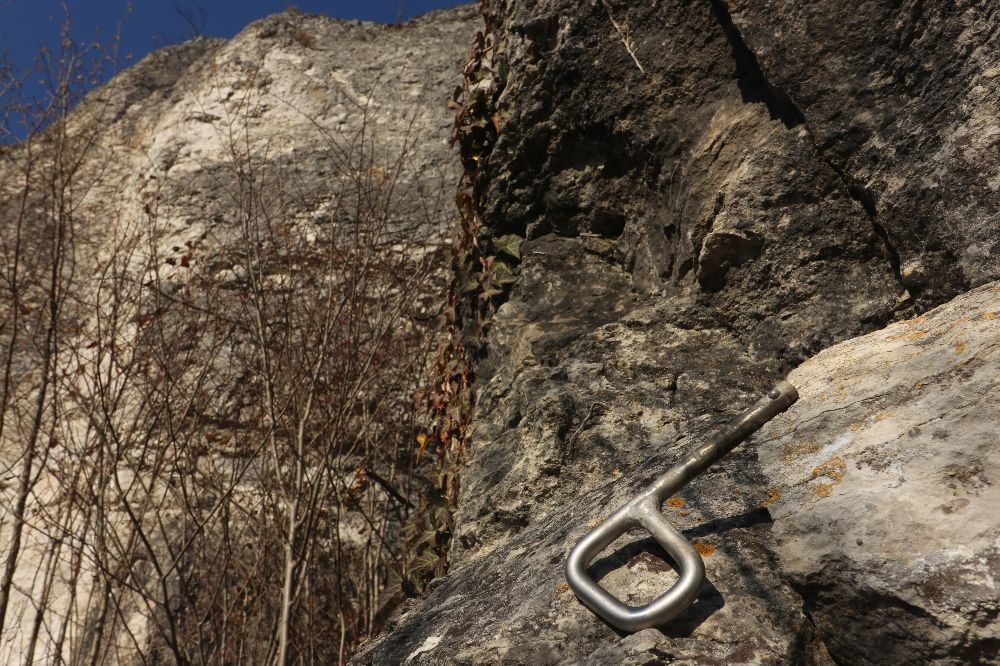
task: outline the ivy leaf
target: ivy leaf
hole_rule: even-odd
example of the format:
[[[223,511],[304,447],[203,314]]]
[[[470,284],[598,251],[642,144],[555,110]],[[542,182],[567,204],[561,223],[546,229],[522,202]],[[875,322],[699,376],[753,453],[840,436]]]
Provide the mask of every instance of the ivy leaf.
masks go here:
[[[513,284],[516,280],[516,278],[511,267],[506,263],[501,261],[497,261],[494,268],[493,280],[495,284],[502,285]]]
[[[494,240],[493,244],[495,249],[516,259],[521,259],[520,247],[524,240],[523,238],[515,234],[506,234]]]
[[[419,463],[419,461],[423,455],[426,450],[428,442],[428,438],[425,433],[421,433],[417,435],[416,440],[418,442],[419,446],[418,450],[416,454],[416,459]]]

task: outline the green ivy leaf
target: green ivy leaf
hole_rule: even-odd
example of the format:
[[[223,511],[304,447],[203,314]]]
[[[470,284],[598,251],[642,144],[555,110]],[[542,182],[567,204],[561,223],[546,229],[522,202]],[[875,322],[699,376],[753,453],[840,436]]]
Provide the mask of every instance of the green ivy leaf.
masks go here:
[[[510,265],[501,261],[497,261],[494,266],[493,281],[495,284],[502,285],[513,284],[516,280],[513,270]]]
[[[495,249],[516,259],[521,259],[520,247],[524,240],[523,238],[515,234],[506,234],[494,240],[493,244]]]

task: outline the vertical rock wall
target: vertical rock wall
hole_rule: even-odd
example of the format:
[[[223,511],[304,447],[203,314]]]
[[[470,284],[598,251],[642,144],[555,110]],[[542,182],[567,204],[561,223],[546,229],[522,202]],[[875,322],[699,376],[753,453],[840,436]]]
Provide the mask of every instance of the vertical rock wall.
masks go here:
[[[600,621],[576,600],[561,577],[564,555],[581,535],[784,373],[830,345],[916,315],[975,285],[999,278],[996,119],[998,50],[994,3],[942,4],[877,0],[861,4],[658,0],[651,2],[493,0],[484,4],[508,71],[498,109],[503,131],[483,170],[488,185],[481,215],[492,233],[525,236],[517,285],[498,313],[481,371],[475,437],[465,475],[451,570],[427,598],[396,620],[395,630],[366,645],[358,663],[830,663],[879,663],[882,653],[903,664],[927,656],[948,664],[988,654],[989,644],[919,629],[921,610],[903,605],[893,630],[877,633],[889,646],[867,642],[860,628],[883,617],[864,608],[866,597],[840,593],[835,612],[822,592],[804,599],[785,563],[788,555],[769,510],[796,472],[760,466],[753,439],[686,489],[663,509],[704,554],[709,579],[694,607],[668,625],[625,636]],[[614,543],[591,570],[609,591],[631,604],[647,601],[663,591],[671,579],[655,545],[638,533]],[[850,574],[829,574],[850,590]],[[847,627],[848,607],[858,620]]]
[[[4,246],[0,315],[0,364],[13,368],[0,439],[0,553],[13,572],[13,588],[0,642],[0,661],[124,663],[156,661],[162,609],[141,595],[153,586],[153,559],[168,562],[167,577],[196,559],[188,533],[191,495],[178,500],[177,476],[152,463],[170,419],[158,392],[150,409],[144,383],[139,362],[158,364],[156,337],[184,333],[160,380],[170,387],[188,367],[209,380],[184,396],[183,430],[190,424],[200,445],[189,459],[175,452],[162,457],[185,460],[184,476],[205,515],[229,515],[230,497],[253,496],[253,453],[234,444],[262,423],[248,406],[263,392],[257,361],[244,352],[249,331],[226,314],[246,311],[251,217],[266,218],[252,232],[276,231],[298,253],[294,261],[251,264],[268,277],[253,284],[277,301],[299,284],[338,280],[351,271],[327,272],[332,262],[308,261],[328,250],[330,240],[365,232],[359,209],[371,219],[388,207],[385,238],[403,238],[380,257],[403,257],[396,266],[438,266],[416,296],[418,314],[430,321],[444,300],[448,242],[459,165],[448,142],[452,119],[447,107],[468,39],[480,19],[472,7],[459,7],[391,26],[286,11],[253,23],[231,40],[200,38],[155,52],[92,93],[68,116],[64,138],[54,128],[32,144],[36,161],[29,167],[28,145],[0,150],[0,231]],[[40,361],[45,318],[31,279],[50,251],[54,212],[41,204],[24,206],[21,195],[26,179],[51,175],[72,235],[72,254],[65,262],[61,321],[59,355],[51,370]],[[29,422],[19,404],[34,405],[42,371],[55,375],[44,411],[43,454],[33,458],[19,551],[12,546]],[[391,284],[370,285],[385,274],[354,267],[368,282],[352,295],[378,293],[382,310],[363,314],[386,317],[408,275],[391,275]],[[355,511],[343,510],[333,527],[345,552],[370,539],[370,525]],[[214,322],[228,321],[224,346],[209,327],[196,327],[187,304],[208,301]],[[193,654],[226,631],[200,614],[187,649]],[[398,419],[379,426],[404,429],[412,395],[378,397]],[[114,439],[115,461],[101,457],[108,438],[95,412],[127,434],[124,442]],[[155,298],[176,306],[155,333],[135,332],[169,307],[140,309]],[[21,226],[21,289],[13,298],[14,231]],[[55,171],[42,147],[58,142],[67,174]],[[225,494],[202,480],[217,472],[236,480]],[[13,333],[8,311],[21,307],[21,334]],[[96,496],[113,508],[91,520]],[[122,350],[117,363],[105,360],[101,347]],[[197,527],[215,538],[223,530],[207,521]],[[45,181],[32,196],[51,205]],[[103,568],[122,552],[122,571]],[[89,464],[118,483],[96,480]],[[279,322],[274,337],[291,337]],[[356,462],[344,464],[353,483]],[[94,383],[83,368],[98,367]],[[407,403],[393,413],[393,398]],[[123,513],[130,500],[137,516]]]

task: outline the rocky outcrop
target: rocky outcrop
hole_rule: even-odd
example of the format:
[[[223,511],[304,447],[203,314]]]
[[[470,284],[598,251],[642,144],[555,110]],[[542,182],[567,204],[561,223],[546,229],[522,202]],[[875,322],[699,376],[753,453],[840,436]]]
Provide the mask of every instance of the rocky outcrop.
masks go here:
[[[514,298],[500,310],[490,349],[504,361],[480,395],[473,458],[465,474],[454,553],[457,561],[422,605],[398,619],[396,631],[367,648],[361,662],[396,663],[413,657],[414,663],[653,663],[674,658],[700,664],[803,659],[812,651],[811,628],[793,589],[782,580],[766,510],[768,482],[757,467],[752,449],[740,449],[670,503],[669,516],[705,554],[708,582],[695,606],[663,630],[651,629],[627,637],[601,622],[576,600],[562,576],[565,553],[594,523],[627,500],[728,417],[730,409],[751,401],[756,388],[770,380],[765,365],[750,358],[737,337],[690,302],[677,299],[645,306],[627,287],[628,277],[577,241],[549,236],[523,244],[524,265]],[[637,532],[596,563],[591,571],[608,590],[633,604],[652,599],[669,585],[669,569],[654,542]]]
[[[604,240],[608,262],[627,274],[634,291],[652,300],[678,294],[690,294],[737,334],[756,359],[779,360],[786,368],[838,340],[885,322],[907,297],[893,274],[892,259],[867,214],[837,173],[816,151],[810,132],[795,108],[770,88],[718,5],[702,2],[622,8],[615,20],[628,27],[641,72],[612,30],[609,13],[600,2],[570,9],[557,3],[498,3],[492,7],[504,32],[510,76],[500,104],[505,128],[490,159],[484,217],[500,233],[519,233],[530,239],[548,234]]]
[[[759,3],[729,3],[737,33],[765,72],[769,84],[784,95],[800,112],[821,157],[837,171],[877,227],[897,265],[902,283],[918,302],[933,305],[963,290],[1000,277],[996,213],[1000,203],[1000,178],[996,157],[1000,131],[1000,70],[998,66],[1000,7],[987,1],[962,4],[878,1],[858,5],[834,2],[800,3],[782,0]]]
[[[997,414],[1000,220],[1000,14],[992,2],[724,0],[484,0],[492,43],[475,89],[501,92],[493,115],[470,119],[500,132],[488,155],[475,154],[484,253],[499,236],[519,259],[516,286],[502,295],[477,372],[477,405],[448,573],[390,621],[390,630],[364,644],[356,663],[654,664],[992,663],[1000,659],[998,640]],[[440,304],[458,161],[446,143],[452,120],[444,104],[457,83],[461,51],[482,22],[467,6],[395,26],[333,21],[290,11],[256,22],[231,41],[200,39],[153,54],[87,98],[67,122],[89,139],[68,149],[82,151],[73,274],[82,291],[66,348],[83,347],[101,304],[97,266],[116,265],[117,238],[142,229],[141,269],[129,281],[171,299],[201,275],[236,303],[246,280],[241,210],[278,206],[284,217],[270,230],[307,248],[351,228],[350,205],[392,180],[393,199],[375,197],[401,243],[388,251],[438,266],[419,313],[429,318]],[[795,407],[665,504],[664,511],[704,555],[708,579],[693,607],[665,626],[626,635],[601,622],[576,599],[562,577],[565,554],[582,535],[788,371],[802,396]],[[84,650],[107,639],[106,660],[125,660],[157,642],[150,615],[133,599],[115,608],[127,635],[106,635],[95,610],[75,607],[98,578],[89,558],[64,562],[41,520],[62,490],[58,452],[34,473],[13,590],[1,656],[48,658],[63,650],[45,632],[72,615]],[[649,535],[635,532],[615,542],[590,570],[605,588],[632,605],[654,598],[672,582],[671,564]],[[221,408],[198,415],[215,428],[242,429],[241,393],[258,390],[226,359],[209,369]],[[260,278],[275,294],[301,294],[301,266],[289,264]],[[178,534],[168,507],[145,514],[157,537],[146,559]],[[31,384],[30,339],[12,343],[18,380]],[[365,526],[345,516],[336,538],[365,547]],[[16,470],[21,444],[12,437],[0,450],[2,468]],[[0,194],[11,202],[21,181],[1,171]],[[20,489],[9,470],[0,483],[6,507]],[[238,458],[213,431],[213,460]],[[132,532],[133,524],[111,520],[109,534]],[[348,464],[341,484],[352,489],[358,478]],[[5,166],[18,159],[18,147],[0,151]],[[4,517],[0,542],[9,542],[13,523]],[[143,586],[143,566],[122,568]],[[164,609],[175,604],[162,575]],[[195,329],[177,328],[185,339],[199,343]]]
[[[1000,500],[1000,432],[1000,407],[995,398],[1000,392],[1000,283],[989,283],[919,317],[831,347],[797,368],[789,377],[800,390],[800,402],[776,420],[758,449],[762,467],[781,498],[768,507],[775,521],[773,532],[784,573],[794,585],[832,656],[841,663],[988,663],[1000,654],[1000,528],[995,519]]]
[[[796,413],[763,430],[764,468],[753,439],[673,499],[663,510],[704,553],[708,581],[694,607],[668,625],[626,636],[601,622],[575,599],[561,576],[565,554],[592,523],[613,510],[777,378],[833,344],[912,318],[970,288],[1000,278],[994,248],[998,242],[995,145],[998,45],[990,3],[927,7],[923,2],[872,2],[859,11],[843,3],[621,2],[495,0],[484,8],[495,29],[504,88],[498,111],[502,132],[482,170],[485,193],[481,213],[492,234],[525,236],[517,285],[496,316],[487,358],[480,363],[478,405],[450,572],[385,635],[364,646],[357,663],[842,663],[875,662],[920,663],[996,659],[994,607],[980,600],[998,570],[984,508],[989,505],[987,416],[980,406],[956,427],[970,443],[915,468],[951,478],[921,509],[928,521],[965,515],[977,525],[968,545],[953,546],[945,529],[905,557],[893,544],[921,538],[887,522],[906,511],[888,489],[915,459],[892,443],[908,420],[888,421],[867,450],[814,459],[842,433],[839,414],[793,426],[823,445],[778,470],[773,457],[795,416],[821,412],[820,357],[800,370],[805,389]],[[655,544],[638,532],[613,544],[590,570],[609,591],[633,604],[653,598],[669,584],[669,568]],[[943,417],[962,419],[947,383],[921,389]],[[880,367],[868,365],[871,402],[853,408],[850,424],[875,418]],[[852,528],[833,517],[865,508],[882,502]],[[980,350],[982,391],[996,379]],[[945,329],[957,305],[927,317]],[[888,337],[923,327],[919,321],[890,328]],[[806,491],[816,498],[814,511],[794,497]],[[842,371],[863,373],[864,358],[852,360]],[[964,385],[957,390],[970,401],[985,396]],[[985,350],[990,319],[978,326]],[[905,494],[935,483],[921,477]],[[846,549],[843,534],[865,543]]]
[[[268,165],[264,186],[281,181],[287,208],[316,234],[327,233],[336,216],[334,195],[349,192],[359,169],[394,178],[399,202],[394,212],[401,225],[427,221],[429,250],[445,244],[452,205],[450,193],[458,172],[448,141],[452,120],[445,104],[453,89],[468,33],[474,28],[475,10],[466,7],[430,14],[398,26],[331,19],[290,10],[253,23],[230,41],[198,39],[154,53],[87,98],[72,120],[102,125],[98,143],[87,160],[101,174],[88,201],[100,213],[116,202],[118,217],[130,220],[142,215],[144,206],[155,197],[158,220],[165,229],[160,248],[170,264],[163,270],[165,279],[183,279],[180,257],[201,246],[190,259],[223,264],[225,259],[210,256],[232,242],[239,225],[234,216],[240,160]]]
[[[262,662],[275,629],[265,597],[280,588],[266,572],[268,530],[246,527],[270,512],[257,509],[268,487],[249,441],[266,420],[274,443],[277,419],[255,413],[254,402],[278,373],[251,352],[254,339],[272,351],[294,336],[306,341],[310,322],[334,331],[321,340],[338,354],[358,353],[378,316],[396,325],[369,336],[392,350],[403,371],[363,383],[381,395],[363,406],[384,432],[400,428],[414,391],[396,377],[421,379],[419,363],[403,362],[407,346],[429,341],[428,325],[443,303],[454,189],[460,167],[448,142],[453,118],[447,106],[478,13],[462,6],[391,26],[286,11],[253,23],[231,40],[201,38],[155,52],[88,95],[69,116],[27,142],[0,151],[0,231],[5,239],[0,307],[0,366],[6,366],[0,418],[0,558],[4,560],[0,663]],[[374,537],[356,503],[386,490],[357,483],[362,463],[350,435],[338,434],[334,455],[315,465],[332,484],[355,489],[334,502],[336,517],[323,517],[346,560]],[[257,636],[248,621],[227,645],[221,619],[207,620],[231,577],[247,584],[258,574],[270,591],[245,597],[262,619]],[[338,625],[319,641],[342,651],[351,631],[324,588],[324,619]],[[350,373],[328,355],[322,371],[309,372],[311,384],[351,385]],[[369,622],[390,603],[385,572],[378,572]],[[317,303],[336,303],[350,288],[351,329]],[[387,455],[370,469],[372,478],[396,479],[399,462]],[[231,514],[247,520],[231,533],[254,534],[224,556]],[[378,522],[398,532],[401,513],[392,502],[410,503],[397,492]],[[256,296],[258,329],[246,325],[251,289]],[[317,556],[326,577],[340,564]],[[393,552],[363,560],[372,571]],[[47,292],[49,259],[60,266]],[[212,553],[211,564],[194,574],[202,554]],[[255,563],[241,570],[240,553],[249,553]],[[297,361],[322,345],[302,345]],[[183,579],[194,580],[195,594],[183,592]],[[350,408],[340,426],[350,431]],[[332,425],[330,417],[308,437]]]

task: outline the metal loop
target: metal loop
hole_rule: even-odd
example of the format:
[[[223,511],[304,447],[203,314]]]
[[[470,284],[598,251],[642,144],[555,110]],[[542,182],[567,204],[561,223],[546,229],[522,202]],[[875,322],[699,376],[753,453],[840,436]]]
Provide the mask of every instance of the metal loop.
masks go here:
[[[697,597],[705,577],[704,561],[693,546],[659,511],[663,501],[734,448],[776,415],[788,409],[798,398],[797,390],[787,381],[782,381],[706,445],[661,476],[649,487],[605,520],[581,539],[568,555],[565,567],[567,581],[579,599],[591,610],[611,624],[625,631],[636,631],[665,623],[686,609]],[[632,528],[641,526],[646,529],[677,563],[679,578],[663,595],[643,606],[634,607],[624,604],[596,583],[587,573],[587,568],[596,556],[617,538]]]
[[[579,599],[596,613],[615,626],[628,631],[636,631],[666,622],[683,610],[695,599],[705,578],[704,564],[700,555],[675,527],[669,523],[652,501],[636,505],[627,505],[584,537],[569,555],[566,565],[567,579]],[[662,595],[650,603],[637,607],[628,606],[618,600],[589,577],[585,570],[594,557],[621,535],[636,526],[643,526],[677,563],[679,568],[679,579]]]

